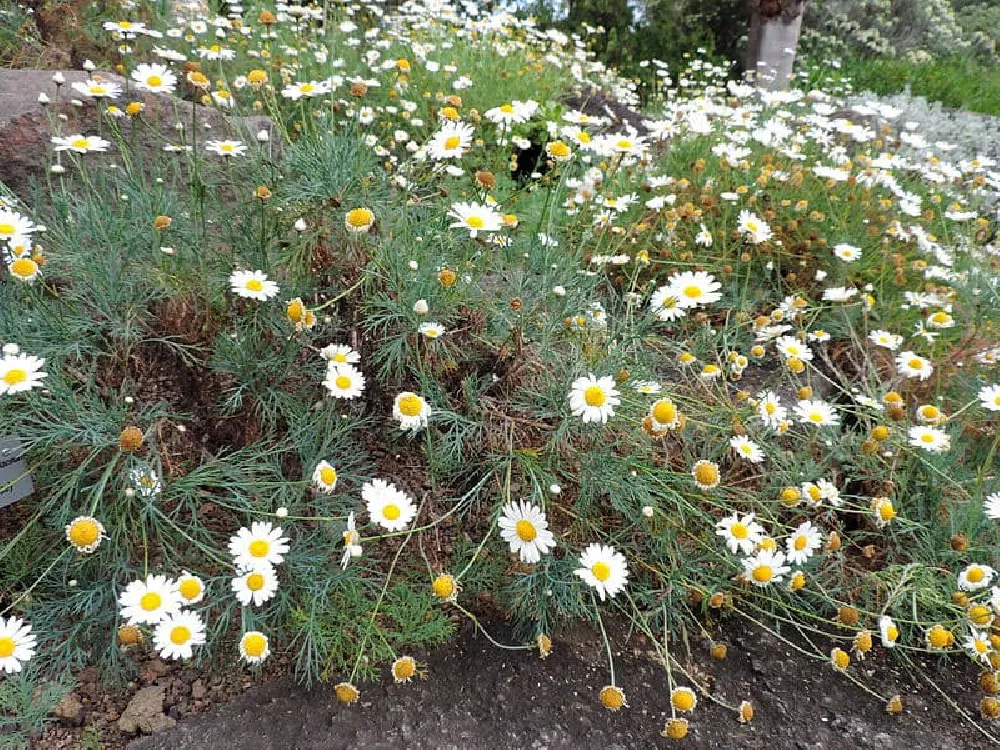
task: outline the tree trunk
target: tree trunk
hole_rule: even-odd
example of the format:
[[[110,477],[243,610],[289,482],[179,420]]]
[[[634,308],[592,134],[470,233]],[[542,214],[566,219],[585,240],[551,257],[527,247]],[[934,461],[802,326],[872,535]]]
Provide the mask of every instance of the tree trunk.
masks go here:
[[[751,21],[746,68],[747,72],[751,74],[757,86],[769,90],[781,90],[787,87],[791,80],[798,41],[807,0],[750,0]]]

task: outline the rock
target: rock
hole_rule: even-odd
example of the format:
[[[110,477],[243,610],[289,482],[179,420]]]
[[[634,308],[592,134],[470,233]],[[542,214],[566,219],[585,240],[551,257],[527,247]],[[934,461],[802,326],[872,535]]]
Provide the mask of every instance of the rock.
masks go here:
[[[152,683],[167,673],[168,669],[167,665],[161,659],[152,659],[141,666],[140,673],[141,678],[144,683]]]
[[[199,700],[203,699],[207,695],[208,691],[207,687],[201,679],[197,679],[191,686],[191,695],[192,699]]]
[[[65,695],[53,709],[53,714],[58,717],[67,721],[74,722],[80,718],[83,708],[83,704],[74,692],[70,692]]]
[[[61,71],[67,81],[58,88],[51,80],[56,71],[0,69],[0,180],[18,196],[30,203],[32,184],[44,177],[53,161],[51,138],[54,134],[51,123],[58,121],[62,135],[100,135],[113,144],[106,154],[86,154],[88,168],[124,164],[112,134],[112,121],[105,112],[108,101],[98,104],[72,89],[72,83],[87,80],[84,71]],[[143,103],[144,109],[138,118],[123,117],[114,120],[114,127],[120,128],[122,141],[131,144],[131,149],[142,151],[142,164],[154,164],[164,156],[164,144],[179,146],[197,140],[197,149],[203,153],[205,140],[237,139],[251,144],[259,130],[268,130],[272,155],[281,149],[281,137],[268,116],[231,117],[220,110],[183,100],[178,96],[140,92],[133,88],[112,103],[123,109],[131,100]],[[125,80],[112,74],[102,74],[103,79],[125,87]],[[52,102],[44,107],[36,99],[43,92]],[[197,124],[196,138],[191,138],[193,117]],[[72,99],[83,100],[83,107],[69,104]],[[177,130],[178,123],[183,124],[184,130]],[[183,160],[173,159],[179,166]]]
[[[163,709],[163,704],[165,697],[165,688],[158,686],[150,686],[142,689],[135,695],[126,707],[117,724],[119,731],[126,734],[144,733],[149,734],[171,727],[176,724],[176,720],[164,714]]]

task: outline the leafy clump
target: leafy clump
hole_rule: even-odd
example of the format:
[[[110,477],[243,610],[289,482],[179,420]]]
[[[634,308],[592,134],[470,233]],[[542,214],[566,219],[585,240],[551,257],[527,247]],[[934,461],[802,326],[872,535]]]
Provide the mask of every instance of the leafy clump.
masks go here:
[[[104,32],[122,44],[123,82],[95,73],[71,93],[86,99],[84,133],[64,132],[53,117],[52,170],[29,206],[9,195],[0,211],[4,258],[0,302],[0,423],[21,441],[38,492],[3,512],[1,666],[53,671],[99,665],[108,681],[126,681],[146,653],[183,661],[240,661],[253,670],[278,656],[304,681],[330,680],[348,704],[388,665],[402,683],[421,672],[409,652],[445,643],[463,617],[483,630],[483,613],[512,616],[519,640],[497,646],[548,652],[567,620],[586,619],[606,636],[604,617],[625,617],[662,662],[676,713],[696,712],[694,694],[721,701],[688,665],[695,648],[725,655],[709,629],[722,614],[759,624],[871,692],[854,663],[875,648],[912,663],[916,654],[965,651],[990,676],[1000,665],[992,624],[999,611],[995,541],[1000,495],[995,473],[1000,405],[996,225],[984,209],[1000,188],[996,165],[988,157],[953,159],[883,106],[854,111],[821,90],[768,93],[726,78],[729,69],[694,59],[638,113],[634,88],[593,60],[574,39],[506,14],[467,16],[433,2],[395,13],[246,6],[239,24],[197,17],[106,18]],[[616,685],[613,667],[593,694],[614,711],[637,703]],[[191,120],[162,140],[174,113],[154,92],[193,100]],[[227,122],[228,131],[203,128],[208,107],[269,118]],[[601,89],[626,97],[618,108],[593,111]],[[666,734],[684,736],[688,720],[674,715]],[[754,715],[747,702],[729,707],[741,722]]]

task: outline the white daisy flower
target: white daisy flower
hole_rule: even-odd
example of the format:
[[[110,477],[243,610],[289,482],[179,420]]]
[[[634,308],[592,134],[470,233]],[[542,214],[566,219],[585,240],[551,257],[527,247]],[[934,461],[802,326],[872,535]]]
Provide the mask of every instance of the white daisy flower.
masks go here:
[[[332,90],[329,81],[313,81],[289,83],[282,91],[282,96],[293,101],[297,101],[303,97],[310,98],[327,94]]]
[[[933,366],[930,361],[908,350],[899,354],[896,359],[897,366],[901,374],[909,378],[917,377],[921,380],[926,380],[933,373]]]
[[[273,597],[277,590],[278,585],[277,576],[272,566],[263,562],[256,567],[240,571],[231,581],[231,590],[243,606],[251,605],[259,606]]]
[[[136,83],[137,88],[154,93],[169,93],[173,91],[177,82],[177,77],[168,67],[160,63],[143,63],[136,66],[131,75],[132,80]]]
[[[592,373],[573,381],[569,397],[570,407],[573,415],[581,417],[584,423],[597,422],[606,423],[608,418],[614,415],[614,407],[620,404],[620,394],[615,388],[615,382],[612,376],[595,377]]]
[[[494,208],[490,206],[465,202],[460,202],[453,204],[447,216],[456,219],[449,227],[454,228],[460,228],[468,230],[471,238],[475,239],[480,232],[488,233],[500,231],[503,225],[502,215]]]
[[[190,606],[198,603],[203,600],[205,592],[205,585],[201,578],[192,574],[185,570],[181,574],[174,582],[174,589],[180,598],[182,606]]]
[[[530,564],[536,563],[555,546],[554,535],[549,531],[545,513],[536,505],[526,502],[513,502],[505,505],[497,523],[501,530],[501,536],[509,544],[511,553],[518,553],[522,562]]]
[[[769,240],[773,234],[767,222],[755,214],[747,210],[741,210],[738,219],[738,223],[737,230],[747,238],[752,244],[761,244]]]
[[[193,655],[193,646],[204,644],[206,639],[204,623],[199,615],[193,612],[178,612],[168,616],[155,627],[153,639],[155,647],[163,659],[190,659]]]
[[[40,228],[35,225],[26,217],[14,211],[6,209],[0,204],[0,240],[9,242],[15,237],[26,237]]]
[[[330,344],[321,349],[320,355],[331,364],[356,364],[360,362],[360,354],[351,347],[347,345],[337,344]]]
[[[68,136],[54,136],[50,139],[54,145],[54,151],[58,152],[69,151],[77,153],[105,152],[111,144],[108,141],[96,136],[84,136],[79,134]]]
[[[879,627],[882,645],[887,648],[891,648],[895,647],[900,635],[898,628],[891,617],[884,615],[879,618]]]
[[[41,370],[44,365],[45,360],[37,357],[18,353],[19,354],[8,354],[0,358],[0,396],[26,392],[42,385],[42,380],[47,377],[47,373]]]
[[[440,337],[445,333],[446,329],[437,322],[424,322],[419,325],[418,332],[428,339],[435,339]]]
[[[426,147],[427,154],[434,160],[439,160],[462,157],[470,148],[475,130],[473,126],[462,122],[446,122],[439,131],[434,134]]]
[[[762,421],[768,428],[777,429],[787,418],[787,408],[781,405],[779,396],[771,391],[766,391],[758,394],[757,413]]]
[[[964,647],[974,659],[985,665],[990,664],[990,656],[993,652],[993,648],[989,632],[970,628],[970,634],[963,643]]]
[[[994,569],[989,566],[976,564],[971,564],[960,572],[957,578],[957,584],[959,589],[965,591],[976,591],[988,587],[991,583],[995,574]]]
[[[738,456],[753,463],[760,463],[764,461],[765,455],[759,445],[745,436],[735,436],[730,439],[730,446]]]
[[[804,399],[798,402],[794,410],[801,423],[820,427],[838,425],[840,420],[833,406],[825,401]]]
[[[588,546],[580,556],[580,567],[575,572],[584,582],[595,589],[603,602],[608,597],[613,597],[625,587],[628,575],[628,568],[626,558],[610,546],[593,543]]]
[[[916,447],[921,448],[930,452],[937,453],[948,451],[951,448],[950,437],[945,431],[938,428],[926,426],[914,426],[909,429],[909,445]]]
[[[786,559],[784,553],[766,549],[762,549],[754,555],[743,560],[744,576],[748,581],[757,586],[764,587],[770,584],[780,582],[785,574],[790,571],[790,567],[785,564]]]
[[[328,494],[333,492],[337,486],[338,474],[336,470],[331,464],[322,459],[317,465],[312,475],[312,480],[317,489]]]
[[[987,517],[993,520],[1000,520],[1000,492],[994,492],[984,498],[984,511]]]
[[[268,637],[259,631],[247,631],[241,638],[239,645],[239,652],[242,659],[251,664],[257,664],[265,660],[270,655],[269,642]]]
[[[266,521],[254,521],[249,529],[242,527],[229,540],[229,550],[238,568],[249,569],[265,564],[276,565],[281,563],[289,549],[288,538],[283,536],[281,527],[276,527]]]
[[[206,150],[217,155],[225,157],[241,156],[246,154],[247,148],[242,142],[233,140],[222,140],[216,141],[212,140],[205,143]]]
[[[416,515],[417,509],[410,497],[390,483],[380,479],[373,479],[363,485],[361,494],[371,521],[378,524],[390,532],[403,530]]]
[[[862,249],[848,244],[841,243],[834,246],[833,249],[833,253],[841,260],[845,262],[853,262],[862,257]]]
[[[678,300],[678,306],[685,309],[695,308],[701,305],[717,302],[721,299],[721,285],[712,275],[702,271],[695,272],[682,272],[671,275],[668,279],[668,287],[672,290],[670,294]]]
[[[811,521],[805,521],[796,528],[786,540],[786,554],[788,562],[798,565],[804,564],[815,552],[821,546],[822,538],[820,530],[812,525]]]
[[[399,423],[400,429],[404,430],[417,431],[426,426],[432,410],[429,404],[422,396],[412,392],[402,392],[395,397],[393,405],[393,416]]]
[[[672,285],[665,285],[658,288],[653,294],[650,299],[650,308],[660,321],[669,322],[685,317],[687,314],[685,309],[681,307],[679,298],[676,295],[676,291]]]
[[[121,608],[121,614],[131,625],[156,624],[165,618],[178,612],[183,603],[174,588],[173,583],[167,576],[149,574],[145,580],[131,581],[119,597],[119,604]]]
[[[355,399],[363,393],[366,381],[364,375],[356,368],[348,364],[341,364],[335,365],[331,362],[323,384],[334,398],[343,399]]]
[[[241,297],[258,301],[267,301],[276,296],[280,289],[275,282],[268,280],[268,276],[261,271],[246,271],[238,270],[233,272],[229,278],[231,291]]]
[[[716,522],[716,535],[723,537],[730,552],[735,553],[751,554],[755,549],[764,535],[764,528],[754,520],[755,513],[749,513],[741,517],[735,512],[731,515]]]
[[[995,384],[982,387],[978,393],[978,397],[982,407],[990,411],[996,412],[1000,412],[1000,384]]]
[[[351,559],[362,555],[363,551],[360,541],[360,536],[356,529],[355,513],[351,511],[348,517],[346,528],[342,535],[344,544],[344,551],[341,562],[342,569],[346,569]]]
[[[92,79],[86,81],[77,81],[72,83],[72,88],[79,93],[84,96],[97,99],[104,98],[114,99],[119,97],[121,93],[121,85],[108,81]]]
[[[6,619],[0,616],[0,671],[7,673],[13,673],[20,672],[24,663],[30,660],[35,654],[37,641],[35,636],[31,634],[31,625],[18,617],[12,616]]]

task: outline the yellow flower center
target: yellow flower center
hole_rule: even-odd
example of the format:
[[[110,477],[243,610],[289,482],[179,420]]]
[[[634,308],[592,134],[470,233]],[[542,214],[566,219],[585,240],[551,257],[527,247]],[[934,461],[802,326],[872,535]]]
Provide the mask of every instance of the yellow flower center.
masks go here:
[[[793,546],[796,551],[802,551],[807,547],[808,541],[807,537],[803,535],[799,535],[795,540]]]
[[[269,551],[269,545],[268,541],[261,539],[256,539],[249,544],[248,549],[250,555],[257,558],[266,557]]]
[[[201,585],[195,578],[185,578],[180,584],[178,588],[179,592],[183,598],[190,601],[198,597],[202,589]]]
[[[139,602],[140,608],[147,612],[151,612],[159,609],[162,603],[162,598],[160,594],[156,592],[148,592],[143,595]]]
[[[333,485],[337,480],[337,471],[331,467],[324,467],[319,474],[322,482],[327,485]]]
[[[737,521],[731,525],[730,532],[733,537],[737,539],[747,539],[749,531],[746,525]]]
[[[392,672],[395,679],[403,681],[411,679],[414,675],[416,671],[416,664],[412,657],[402,657],[394,662],[392,666]]]
[[[687,690],[678,690],[672,696],[671,701],[674,707],[680,711],[690,711],[694,706],[695,701],[693,693]]]
[[[456,136],[449,136],[445,141],[444,145],[446,150],[454,150],[460,145],[461,141],[460,137]]]
[[[246,288],[251,291],[255,292],[259,292],[263,291],[264,286],[263,282],[257,279],[251,279],[246,282]]]
[[[162,78],[157,75],[152,75],[147,78],[147,84],[150,86],[157,87],[162,85]]]
[[[13,224],[6,223],[8,224],[0,224],[0,236],[9,236],[14,234],[15,228]]]
[[[891,521],[896,516],[893,506],[889,503],[883,503],[879,509],[879,515],[881,520],[885,522]]]
[[[414,394],[409,394],[400,399],[399,404],[399,410],[404,416],[413,417],[420,415],[423,407],[423,403],[421,398]]]
[[[12,274],[21,278],[31,278],[38,271],[38,266],[36,262],[29,258],[21,257],[14,261],[9,267]]]
[[[499,107],[500,111],[506,114],[510,114],[514,112],[514,107],[510,104],[505,104]]]
[[[816,411],[809,413],[808,418],[809,420],[815,423],[820,423],[824,420],[824,416],[821,412]]]
[[[765,565],[758,565],[753,570],[751,575],[756,583],[766,583],[770,581],[774,575],[772,567]]]
[[[968,580],[973,583],[977,583],[982,581],[984,577],[984,573],[982,569],[976,566],[973,566],[968,570],[967,577]]]
[[[990,646],[989,642],[981,639],[976,639],[974,642],[974,647],[975,651],[979,654],[984,654],[989,652]]]
[[[0,637],[0,658],[7,658],[13,655],[16,645],[13,639],[8,636]]]
[[[893,625],[889,625],[886,629],[886,638],[891,642],[895,642],[899,636],[899,632],[897,628]]]
[[[301,92],[306,93],[310,93],[314,90],[314,86],[310,83],[305,83],[300,86]]]
[[[251,657],[260,657],[264,652],[267,646],[266,638],[259,634],[253,633],[244,637],[243,642],[243,647],[246,654]]]
[[[537,531],[534,525],[529,521],[525,519],[522,519],[517,522],[515,529],[517,535],[522,541],[529,542],[533,541],[537,535]]]
[[[392,521],[396,520],[400,517],[401,513],[399,506],[392,504],[388,504],[384,506],[382,513],[385,519]]]
[[[916,359],[911,359],[908,363],[910,368],[918,370],[922,368],[923,364],[922,360]]]
[[[232,144],[225,143],[220,145],[220,150],[225,153],[229,153],[233,152],[234,148]]]
[[[170,641],[176,645],[182,645],[188,642],[192,635],[191,631],[188,627],[181,625],[173,627],[170,633]]]
[[[652,415],[655,420],[661,424],[670,424],[674,422],[677,413],[675,405],[670,400],[662,399],[653,404],[652,410]]]
[[[368,209],[358,208],[349,212],[347,216],[347,222],[354,227],[365,227],[371,224],[373,219],[373,215]]]
[[[619,139],[616,144],[618,148],[623,149],[631,149],[633,144],[631,140],[625,139]]]
[[[75,521],[71,525],[69,535],[73,544],[78,547],[86,547],[96,542],[99,536],[99,529],[96,523],[88,519]]]
[[[568,146],[561,141],[557,141],[550,144],[549,151],[553,156],[561,158],[569,155],[570,151]]]
[[[922,434],[920,438],[922,442],[927,443],[933,443],[936,437],[930,432]]]
[[[719,476],[716,467],[710,463],[705,462],[695,466],[694,473],[695,478],[700,484],[707,485],[712,485],[718,482]]]
[[[951,633],[940,626],[934,626],[928,633],[928,640],[931,646],[935,648],[945,648],[951,644],[952,638]]]
[[[72,147],[79,149],[84,149],[88,147],[89,141],[85,138],[76,138],[71,141]]]
[[[474,229],[482,229],[485,225],[485,221],[479,216],[469,216],[466,220],[466,224],[470,227]]]
[[[591,143],[591,137],[586,131],[582,131],[578,134],[577,139],[582,143]]]
[[[448,599],[455,593],[455,581],[453,577],[449,575],[440,575],[432,582],[432,590],[437,597],[443,599]]]
[[[591,570],[592,574],[598,581],[603,582],[607,581],[611,575],[611,569],[609,565],[601,560],[592,565]]]
[[[606,402],[607,398],[606,394],[603,388],[597,385],[587,387],[584,393],[584,400],[588,407],[600,407]]]
[[[118,26],[122,29],[128,29],[132,26],[131,22],[127,21],[121,21]]]
[[[246,587],[252,591],[259,591],[263,589],[266,582],[264,576],[259,573],[251,573],[246,579]]]
[[[700,287],[696,285],[687,285],[683,290],[683,294],[687,297],[693,299],[697,298],[701,296],[702,292]]]

